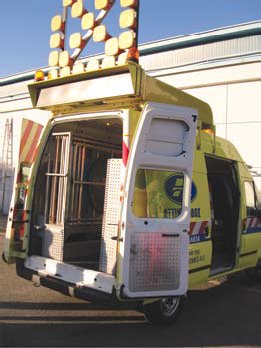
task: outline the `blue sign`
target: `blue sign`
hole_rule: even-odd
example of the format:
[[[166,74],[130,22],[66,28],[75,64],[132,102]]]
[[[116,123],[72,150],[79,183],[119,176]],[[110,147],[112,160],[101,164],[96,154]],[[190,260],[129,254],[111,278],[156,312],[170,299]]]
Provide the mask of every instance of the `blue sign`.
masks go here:
[[[182,205],[183,197],[184,179],[184,175],[182,174],[175,174],[167,178],[165,185],[165,190],[168,197],[175,203],[179,205]],[[197,189],[195,184],[192,180],[191,195],[191,202],[194,200],[197,194]]]

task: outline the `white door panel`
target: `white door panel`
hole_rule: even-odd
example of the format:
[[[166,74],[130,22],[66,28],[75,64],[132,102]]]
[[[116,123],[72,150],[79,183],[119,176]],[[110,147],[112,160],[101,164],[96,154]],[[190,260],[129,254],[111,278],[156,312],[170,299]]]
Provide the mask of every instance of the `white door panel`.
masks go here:
[[[192,177],[192,170],[197,122],[197,111],[189,108],[156,103],[148,103],[145,107],[139,123],[130,153],[125,184],[125,193],[121,218],[121,229],[120,258],[118,262],[118,269],[119,281],[124,295],[133,298],[141,297],[174,296],[186,294],[188,283],[188,249],[189,239],[188,234],[190,219],[190,193]],[[135,200],[137,187],[137,176],[145,177],[142,190],[146,204],[143,213],[136,214],[134,206],[144,204],[143,199]],[[175,218],[168,218],[166,213],[168,202],[176,204]]]

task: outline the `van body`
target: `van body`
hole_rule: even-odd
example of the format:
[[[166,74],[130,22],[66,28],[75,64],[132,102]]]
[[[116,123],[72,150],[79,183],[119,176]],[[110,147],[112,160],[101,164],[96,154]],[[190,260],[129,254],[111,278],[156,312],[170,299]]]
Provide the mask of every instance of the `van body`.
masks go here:
[[[129,63],[125,66],[109,69],[101,76],[96,72],[34,83],[29,88],[33,104],[37,108],[52,110],[53,115],[41,134],[41,126],[25,119],[22,131],[19,160],[5,240],[4,259],[9,263],[17,262],[17,275],[66,294],[89,300],[112,301],[116,304],[142,304],[145,315],[150,322],[168,325],[176,316],[184,297],[189,289],[201,289],[229,274],[257,266],[261,257],[261,221],[258,217],[257,202],[254,183],[246,165],[233,145],[225,139],[216,137],[211,110],[207,104],[148,75],[136,63]]]

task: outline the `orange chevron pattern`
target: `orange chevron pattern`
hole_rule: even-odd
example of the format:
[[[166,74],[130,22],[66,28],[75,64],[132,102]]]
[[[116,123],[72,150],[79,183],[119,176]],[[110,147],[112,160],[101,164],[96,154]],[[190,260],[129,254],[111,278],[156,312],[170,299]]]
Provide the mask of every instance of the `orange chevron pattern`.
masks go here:
[[[22,163],[33,163],[35,156],[37,152],[38,145],[38,141],[40,137],[43,127],[43,126],[32,121],[31,120],[23,119],[22,124],[22,129],[20,146],[19,153],[19,162]]]

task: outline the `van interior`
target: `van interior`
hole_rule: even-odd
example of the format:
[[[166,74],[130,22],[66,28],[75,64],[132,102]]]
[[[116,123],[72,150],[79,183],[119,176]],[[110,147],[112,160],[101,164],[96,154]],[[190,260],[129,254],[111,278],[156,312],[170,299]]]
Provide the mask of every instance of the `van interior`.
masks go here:
[[[235,262],[237,239],[237,235],[239,211],[239,194],[235,166],[234,162],[218,158],[206,156],[206,162],[210,195],[211,215],[212,216],[211,223],[212,251],[212,256],[211,275],[233,268]]]
[[[103,118],[89,119],[85,121],[76,121],[57,124],[53,129],[48,139],[41,159],[34,189],[33,214],[31,227],[29,251],[31,255],[43,256],[93,270],[99,270],[101,247],[101,242],[106,176],[108,159],[122,159],[122,120],[118,118]]]

